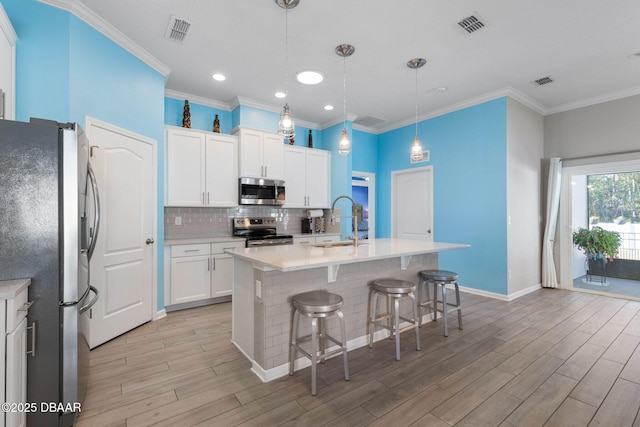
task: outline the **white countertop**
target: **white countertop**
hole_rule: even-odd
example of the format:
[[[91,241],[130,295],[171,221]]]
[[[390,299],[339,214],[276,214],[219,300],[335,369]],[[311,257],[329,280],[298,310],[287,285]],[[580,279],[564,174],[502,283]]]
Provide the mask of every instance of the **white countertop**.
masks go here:
[[[270,269],[286,272],[327,266],[331,266],[401,257],[459,249],[467,248],[471,245],[464,244],[429,242],[413,240],[389,239],[379,239],[367,240],[357,247],[352,246],[316,247],[312,245],[296,245],[274,246],[266,248],[245,248],[225,252],[236,257]]]
[[[31,282],[30,277],[25,279],[18,279],[12,280],[0,281],[0,299],[12,299],[16,297],[19,293],[29,286]]]

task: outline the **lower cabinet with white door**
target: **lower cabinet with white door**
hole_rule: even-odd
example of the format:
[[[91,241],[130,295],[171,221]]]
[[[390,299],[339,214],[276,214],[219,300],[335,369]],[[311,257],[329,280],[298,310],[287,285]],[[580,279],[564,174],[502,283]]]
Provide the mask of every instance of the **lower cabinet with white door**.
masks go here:
[[[165,252],[165,264],[170,272],[165,277],[165,302],[166,310],[170,311],[229,300],[232,294],[233,274],[233,258],[223,251],[230,249],[244,248],[244,240],[240,241],[207,243],[166,245]]]
[[[14,411],[10,405],[9,410],[0,413],[0,426],[12,427],[19,426],[26,426],[26,411],[19,409],[26,403],[27,395],[27,354],[35,349],[28,350],[27,329],[27,313],[31,304],[28,300],[28,288],[31,279],[0,281],[0,329],[6,338],[0,341],[0,351],[4,358],[0,366],[0,370],[3,381],[0,393],[3,402],[12,405],[17,405]]]

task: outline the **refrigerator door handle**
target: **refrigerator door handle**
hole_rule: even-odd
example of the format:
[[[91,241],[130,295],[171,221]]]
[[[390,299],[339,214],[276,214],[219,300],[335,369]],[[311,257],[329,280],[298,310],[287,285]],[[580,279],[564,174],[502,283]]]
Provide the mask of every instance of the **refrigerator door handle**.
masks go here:
[[[89,303],[84,306],[80,307],[79,311],[79,315],[84,313],[88,310],[96,303],[99,298],[99,293],[97,289],[93,286],[89,284],[89,289],[95,293],[95,296]]]
[[[91,290],[92,286],[90,284],[86,289],[82,296],[76,301],[64,301],[59,304],[62,307],[68,307],[77,305],[85,299],[89,294]]]
[[[93,231],[87,252],[87,256],[89,261],[90,261],[96,246],[100,221],[100,205],[99,194],[96,180],[94,172],[90,162],[88,164],[87,173],[91,185],[94,203],[95,213],[94,220],[94,224]]]

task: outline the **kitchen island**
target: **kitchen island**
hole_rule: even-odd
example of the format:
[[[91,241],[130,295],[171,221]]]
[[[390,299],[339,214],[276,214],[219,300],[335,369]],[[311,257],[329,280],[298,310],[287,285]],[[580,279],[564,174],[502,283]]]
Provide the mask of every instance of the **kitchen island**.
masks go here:
[[[354,349],[368,344],[367,325],[369,282],[381,278],[394,278],[417,282],[418,271],[438,268],[438,252],[466,248],[470,245],[394,239],[375,239],[367,241],[356,247],[345,242],[322,245],[292,245],[263,248],[247,248],[226,252],[234,257],[233,313],[232,340],[252,363],[252,369],[264,382],[288,374],[288,353],[292,312],[291,305],[292,295],[313,290],[324,290],[341,295],[344,299],[343,311],[347,330],[348,348]],[[330,335],[337,336],[338,324],[333,318],[327,321]],[[310,362],[305,358],[299,358],[296,364],[296,369],[308,366]],[[309,333],[309,322],[301,322],[300,335]],[[386,335],[386,331],[379,331],[373,339],[383,339]],[[401,308],[405,317],[411,308],[405,304]]]

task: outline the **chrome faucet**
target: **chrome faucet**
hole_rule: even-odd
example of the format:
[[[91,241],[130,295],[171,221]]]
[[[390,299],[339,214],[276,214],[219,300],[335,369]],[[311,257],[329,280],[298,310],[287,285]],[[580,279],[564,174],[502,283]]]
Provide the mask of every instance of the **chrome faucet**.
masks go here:
[[[354,246],[357,247],[358,245],[357,220],[357,211],[356,202],[350,197],[346,195],[341,195],[336,198],[333,202],[331,208],[331,224],[334,225],[336,217],[334,213],[335,204],[340,198],[345,198],[351,201],[352,205],[352,216],[345,216],[339,218],[352,218],[353,224],[353,238]]]

